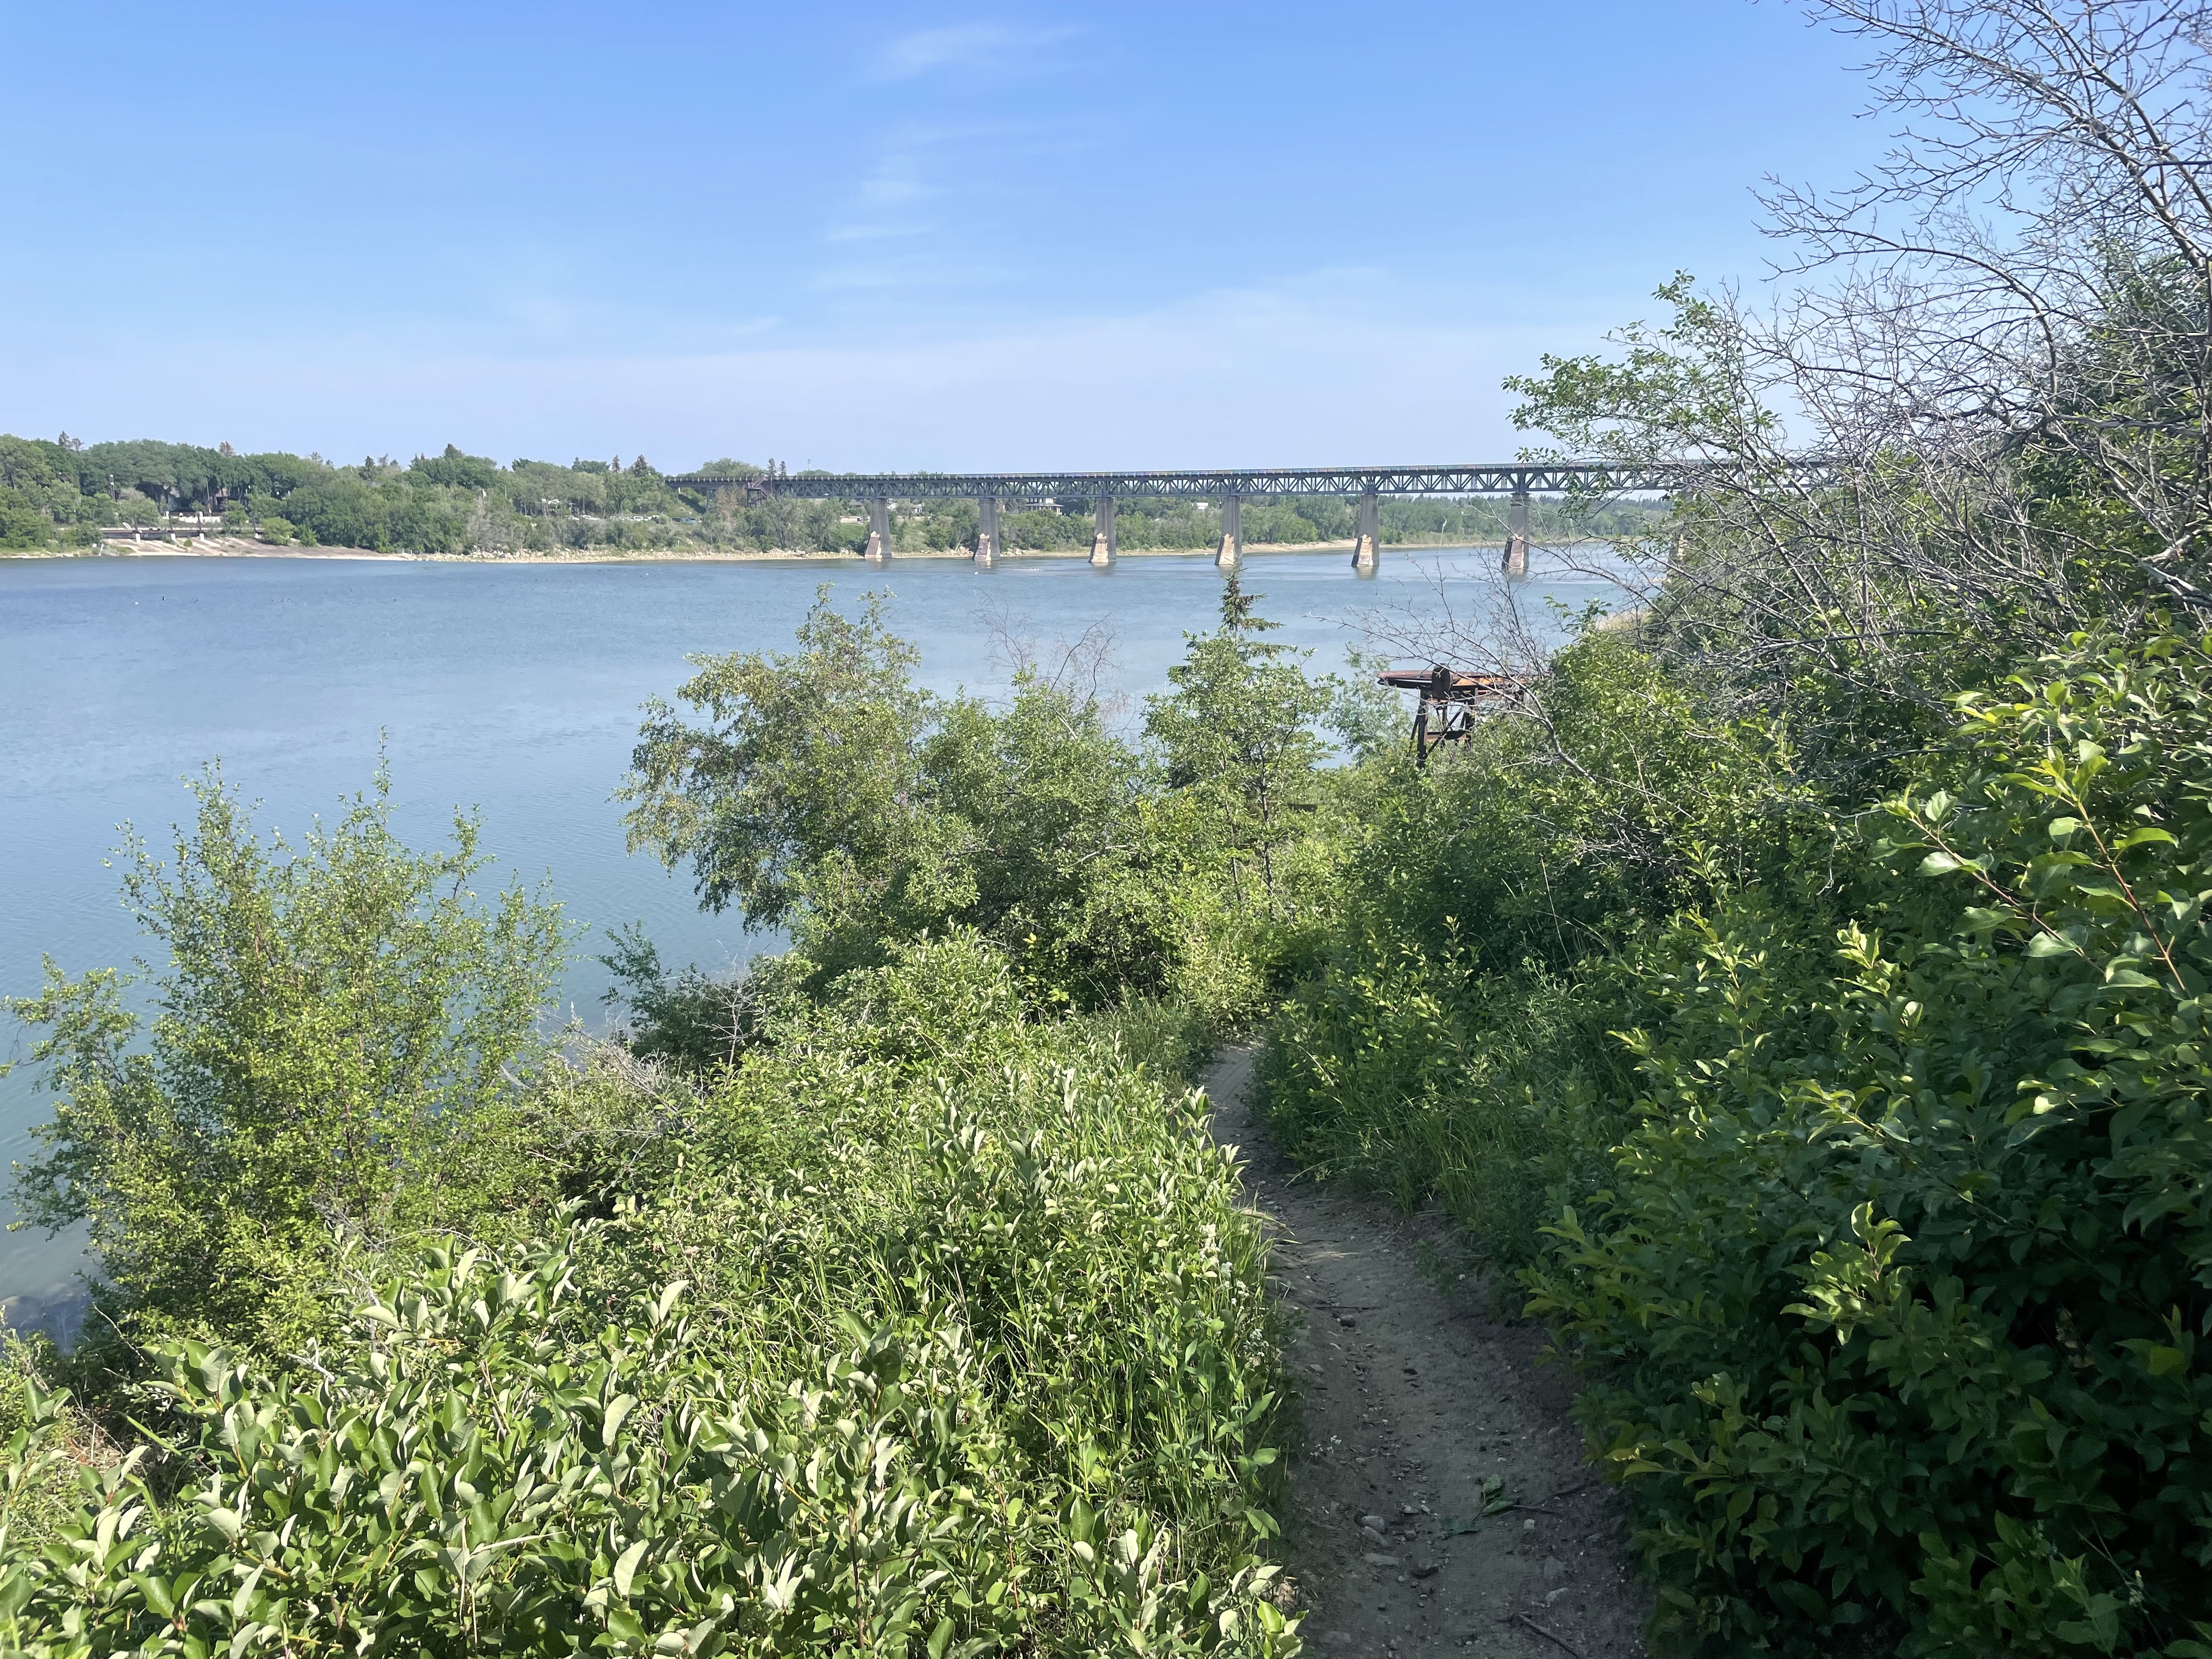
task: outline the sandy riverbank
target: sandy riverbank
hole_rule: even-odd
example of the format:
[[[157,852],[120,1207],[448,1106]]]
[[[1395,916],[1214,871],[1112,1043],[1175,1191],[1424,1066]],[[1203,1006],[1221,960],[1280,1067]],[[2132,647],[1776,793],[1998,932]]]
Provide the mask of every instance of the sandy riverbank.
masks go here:
[[[106,542],[92,548],[58,552],[33,550],[0,554],[0,557],[37,559],[82,559],[107,557],[248,557],[520,564],[629,563],[676,562],[852,562],[857,554],[684,548],[624,552],[607,549],[424,555],[339,546],[278,545],[245,537],[212,537],[195,541]],[[1355,545],[1349,539],[1289,544],[1247,543],[1245,554],[1345,554]],[[1214,555],[1210,547],[1119,549],[1117,559]],[[1088,560],[1088,549],[1028,550],[1016,548],[1000,556],[1006,558]],[[891,562],[973,559],[964,548],[939,551],[901,552]],[[1385,551],[1412,552],[1448,547],[1485,547],[1498,544],[1455,542],[1387,544]]]

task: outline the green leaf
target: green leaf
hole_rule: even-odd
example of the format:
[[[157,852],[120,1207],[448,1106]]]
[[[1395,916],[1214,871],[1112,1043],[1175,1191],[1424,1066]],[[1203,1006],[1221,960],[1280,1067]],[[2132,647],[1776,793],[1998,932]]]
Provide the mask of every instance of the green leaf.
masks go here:
[[[617,1560],[613,1568],[612,1579],[616,1595],[625,1600],[629,1599],[636,1571],[647,1551],[648,1540],[640,1539],[629,1546]]]
[[[639,1402],[635,1396],[623,1393],[608,1405],[602,1432],[602,1444],[605,1449],[613,1449],[623,1423]]]
[[[142,1572],[133,1572],[129,1575],[131,1582],[137,1587],[149,1607],[158,1615],[166,1620],[173,1617],[175,1611],[175,1603],[166,1581],[158,1575]]]
[[[1796,1579],[1781,1578],[1773,1583],[1774,1590],[1809,1618],[1818,1619],[1825,1615],[1827,1610],[1827,1602],[1810,1586]]]
[[[678,1279],[666,1285],[652,1306],[651,1322],[656,1328],[665,1323],[675,1303],[688,1287],[688,1281]]]

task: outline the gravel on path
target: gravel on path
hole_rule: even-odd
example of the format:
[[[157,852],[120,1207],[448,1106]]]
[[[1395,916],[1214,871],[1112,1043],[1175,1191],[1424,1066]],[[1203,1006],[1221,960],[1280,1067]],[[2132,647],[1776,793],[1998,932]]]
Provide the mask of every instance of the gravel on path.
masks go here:
[[[1273,1148],[1252,1108],[1252,1054],[1232,1049],[1204,1074],[1216,1139],[1240,1148],[1248,1201],[1265,1218],[1273,1243],[1272,1276],[1293,1322],[1285,1356],[1302,1426],[1289,1461],[1288,1564],[1308,1651],[1320,1659],[1640,1659],[1651,1596],[1633,1570],[1620,1495],[1583,1459],[1580,1431],[1567,1414],[1573,1386],[1561,1366],[1538,1366],[1545,1334],[1536,1324],[1492,1317],[1487,1285],[1422,1266],[1458,1259],[1449,1226],[1436,1218],[1408,1218],[1371,1194],[1310,1182]]]

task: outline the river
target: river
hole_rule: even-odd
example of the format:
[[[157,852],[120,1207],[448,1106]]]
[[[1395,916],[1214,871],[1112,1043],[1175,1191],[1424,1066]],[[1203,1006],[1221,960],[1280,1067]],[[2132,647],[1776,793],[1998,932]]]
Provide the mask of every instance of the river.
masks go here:
[[[1117,641],[1113,687],[1136,700],[1164,687],[1185,634],[1214,624],[1220,578],[1206,557],[1155,555],[1095,571],[1081,560],[1012,558],[981,572],[964,561],[752,562],[492,563],[199,556],[0,561],[0,994],[35,990],[43,953],[69,973],[129,963],[143,948],[104,858],[127,822],[160,848],[191,805],[180,781],[212,759],[259,809],[258,822],[295,833],[368,783],[383,743],[403,832],[418,844],[442,836],[456,805],[480,808],[495,871],[543,878],[592,933],[640,921],[669,961],[728,968],[775,941],[746,934],[736,915],[701,914],[686,877],[627,854],[612,791],[623,776],[644,699],[671,694],[687,673],[686,653],[786,647],[820,582],[842,600],[888,589],[891,624],[920,647],[925,684],[992,695],[1006,686],[986,616],[997,610],[1046,641],[1104,622]],[[1336,668],[1362,641],[1361,612],[1434,607],[1479,610],[1497,587],[1495,549],[1388,550],[1378,578],[1355,581],[1344,553],[1251,555],[1243,575],[1285,642],[1313,648],[1316,668]],[[27,1322],[68,1296],[85,1261],[81,1237],[0,1234],[0,1308]],[[52,1114],[27,1064],[0,1080],[0,1163],[33,1156],[32,1127]],[[1548,565],[1540,550],[1523,595],[1534,611],[1609,597],[1596,585]],[[564,979],[562,1010],[600,1025],[607,975],[586,951]],[[30,1035],[1,1020],[0,1057],[23,1059]]]

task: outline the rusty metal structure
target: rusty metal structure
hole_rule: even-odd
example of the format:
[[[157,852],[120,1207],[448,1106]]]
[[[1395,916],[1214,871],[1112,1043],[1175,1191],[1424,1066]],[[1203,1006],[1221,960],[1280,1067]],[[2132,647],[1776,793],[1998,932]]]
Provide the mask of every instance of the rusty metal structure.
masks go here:
[[[1430,669],[1388,672],[1378,676],[1378,683],[1389,688],[1418,691],[1419,699],[1412,729],[1417,763],[1425,765],[1432,750],[1443,744],[1464,740],[1471,734],[1478,710],[1509,703],[1526,685],[1523,677],[1504,673],[1474,673],[1438,665]]]

